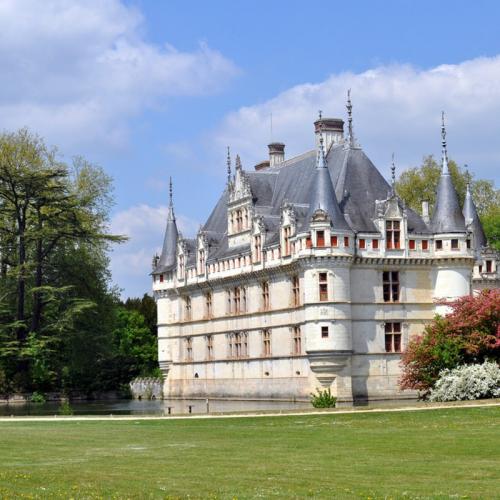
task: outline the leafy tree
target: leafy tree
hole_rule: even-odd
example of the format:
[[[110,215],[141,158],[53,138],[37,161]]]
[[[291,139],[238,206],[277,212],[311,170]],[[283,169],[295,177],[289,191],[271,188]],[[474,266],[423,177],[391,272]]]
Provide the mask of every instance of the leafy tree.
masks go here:
[[[106,253],[111,243],[122,241],[122,237],[110,235],[107,230],[111,200],[111,181],[102,170],[77,157],[71,167],[57,159],[57,151],[46,146],[41,138],[24,129],[14,133],[0,134],[0,369],[11,390],[41,389],[46,390],[69,383],[72,387],[72,368],[63,355],[68,353],[67,340],[97,330],[102,334],[100,351],[112,343],[112,324],[107,332],[102,331],[102,326],[107,324],[102,306],[107,303],[106,315],[117,306],[116,294],[111,290]],[[81,324],[80,320],[97,315],[100,325]],[[82,351],[95,351],[94,347],[86,344]],[[101,351],[97,359],[107,358]]]
[[[464,168],[458,166],[454,161],[450,159],[449,164],[450,173],[461,204],[464,202],[467,183],[470,183],[474,200],[487,237],[490,244],[500,250],[500,220],[498,216],[500,211],[500,190],[495,189],[494,182],[486,180],[474,180],[472,174]],[[421,166],[412,168],[402,172],[396,184],[396,190],[399,196],[405,201],[408,206],[420,214],[422,201],[428,201],[432,209],[435,203],[435,197],[441,171],[441,167],[432,156],[425,156]]]
[[[435,383],[441,370],[454,368],[461,364],[481,363],[486,359],[500,359],[500,289],[483,290],[477,297],[467,296],[458,299],[450,304],[451,312],[444,317],[438,316],[425,329],[423,335],[411,341],[402,356],[402,365],[403,371],[400,383],[401,388],[428,391]]]

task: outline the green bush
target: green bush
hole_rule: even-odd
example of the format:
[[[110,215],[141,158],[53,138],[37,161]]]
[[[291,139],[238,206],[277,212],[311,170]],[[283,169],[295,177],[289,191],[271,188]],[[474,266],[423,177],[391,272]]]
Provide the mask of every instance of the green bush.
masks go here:
[[[45,403],[46,401],[45,395],[43,393],[36,391],[32,393],[30,400],[33,403]]]
[[[330,389],[321,390],[317,388],[316,393],[311,393],[311,402],[314,408],[334,408],[336,405],[337,398],[331,395]]]
[[[68,400],[62,400],[59,407],[59,414],[62,415],[73,415],[73,410]]]

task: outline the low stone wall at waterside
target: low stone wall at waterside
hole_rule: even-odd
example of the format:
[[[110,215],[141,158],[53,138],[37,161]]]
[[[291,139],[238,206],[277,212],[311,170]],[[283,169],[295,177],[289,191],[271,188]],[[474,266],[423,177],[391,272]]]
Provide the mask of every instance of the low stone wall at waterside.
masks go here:
[[[160,378],[142,377],[138,377],[131,381],[129,385],[133,399],[146,400],[162,399],[163,395],[163,389],[162,391],[163,382]]]

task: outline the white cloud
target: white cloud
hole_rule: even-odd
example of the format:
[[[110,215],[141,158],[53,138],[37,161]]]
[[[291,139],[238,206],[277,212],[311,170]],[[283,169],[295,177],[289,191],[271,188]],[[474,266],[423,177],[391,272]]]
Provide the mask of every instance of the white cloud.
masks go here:
[[[167,215],[167,206],[153,206],[141,204],[116,213],[112,219],[110,231],[114,234],[128,235],[129,240],[123,244],[115,246],[111,256],[111,269],[114,282],[123,287],[125,296],[141,296],[146,292],[150,292],[151,284],[149,276],[152,258],[155,253],[160,253],[162,245]],[[182,215],[176,215],[179,231],[186,237],[193,237],[196,233],[199,226],[198,222]]]
[[[219,90],[237,71],[236,67],[218,52],[202,43],[195,52],[182,52],[169,45],[159,46],[146,42],[142,34],[143,19],[139,11],[116,0],[1,0],[0,5],[0,62],[3,77],[0,81],[0,128],[12,129],[27,125],[59,144],[71,144],[77,142],[101,143],[121,145],[127,136],[126,119],[165,97],[204,94]]]
[[[354,110],[354,131],[365,151],[382,171],[387,173],[391,155],[394,150],[400,168],[418,164],[424,154],[440,154],[440,112],[444,109],[447,115],[449,155],[462,164],[467,164],[480,177],[498,179],[498,165],[500,161],[500,150],[498,146],[500,103],[500,56],[489,58],[478,58],[455,65],[443,65],[425,70],[408,65],[381,66],[359,74],[349,72],[331,75],[327,80],[317,84],[307,83],[298,85],[265,102],[252,106],[243,107],[227,116],[219,127],[207,138],[208,147],[219,153],[228,144],[242,156],[246,169],[267,156],[266,145],[270,140],[270,113],[273,115],[274,140],[286,142],[288,157],[312,148],[314,144],[313,123],[317,116],[317,110],[322,109],[324,116],[345,116],[346,90],[351,87]]]

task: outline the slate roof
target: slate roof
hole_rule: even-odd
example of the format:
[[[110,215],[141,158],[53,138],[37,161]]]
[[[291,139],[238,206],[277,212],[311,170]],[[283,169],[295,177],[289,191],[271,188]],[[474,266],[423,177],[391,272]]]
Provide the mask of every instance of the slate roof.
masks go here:
[[[462,233],[466,232],[464,216],[460,207],[457,194],[452,181],[451,176],[447,170],[442,173],[438,184],[436,202],[431,222],[431,227],[434,233]]]
[[[481,248],[486,246],[487,242],[485,234],[477,212],[477,210],[473,200],[469,185],[468,184],[463,210],[463,214],[467,228],[472,231],[474,240],[474,245],[476,256],[480,256]]]
[[[167,218],[167,222],[162,250],[162,251],[154,272],[159,273],[171,270],[175,268],[176,262],[177,245],[178,237],[178,233],[174,211],[172,203],[170,203]]]
[[[286,202],[292,205],[296,214],[299,230],[307,227],[311,204],[316,203],[317,173],[317,152],[313,150],[266,169],[257,171],[245,171],[253,196],[255,214],[263,216],[266,229],[266,247],[280,241],[278,232],[282,205]],[[379,232],[373,221],[376,217],[376,200],[386,200],[392,188],[360,148],[346,148],[340,144],[331,147],[326,158],[326,168],[322,175],[329,173],[332,189],[326,186],[330,193],[336,192],[337,203],[333,199],[328,202],[337,204],[340,209],[339,214],[348,228],[358,232]],[[213,261],[221,258],[248,252],[248,245],[228,249],[227,238],[227,208],[228,192],[226,188],[202,229],[211,234],[219,235],[217,242],[209,253],[207,261]],[[417,213],[407,208],[408,228],[411,233],[430,233],[429,229]],[[325,187],[327,177],[323,177],[319,184]]]

